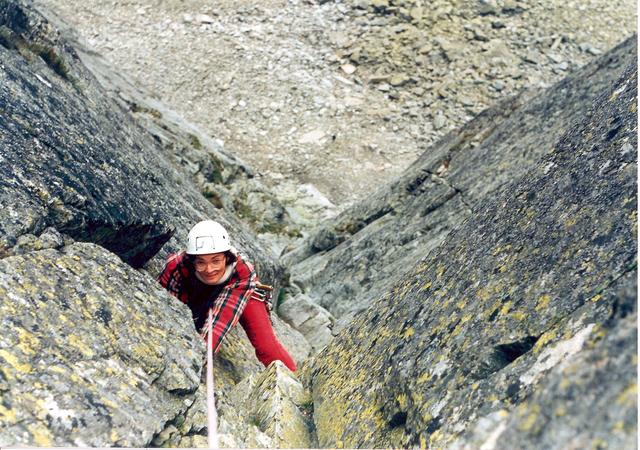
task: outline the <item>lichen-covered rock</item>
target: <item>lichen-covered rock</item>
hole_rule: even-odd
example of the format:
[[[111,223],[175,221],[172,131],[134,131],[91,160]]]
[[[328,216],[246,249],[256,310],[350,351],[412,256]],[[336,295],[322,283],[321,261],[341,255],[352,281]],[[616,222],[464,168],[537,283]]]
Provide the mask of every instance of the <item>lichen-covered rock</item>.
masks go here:
[[[254,378],[249,378],[242,383],[238,384],[230,394],[230,400],[237,410],[244,415],[244,422],[248,424],[254,424],[272,440],[269,448],[308,448],[312,446],[312,437],[310,432],[311,418],[305,414],[311,403],[310,394],[288,369],[279,361],[275,361],[263,372]]]
[[[1,0],[0,5],[0,53],[3,63],[0,72],[0,167],[7,176],[0,181],[0,255],[15,254],[21,236],[28,234],[38,237],[48,226],[79,241],[95,242],[114,252],[136,268],[145,264],[151,273],[158,273],[168,253],[184,248],[187,231],[196,222],[204,218],[214,218],[228,227],[234,244],[249,256],[259,269],[263,281],[277,285],[283,277],[283,269],[232,212],[217,208],[197,190],[186,173],[169,162],[164,153],[168,144],[151,133],[134,120],[126,104],[113,98],[79,59],[77,52],[52,24],[30,7],[17,0]],[[231,157],[214,160],[209,154],[210,163],[224,171],[223,162],[239,170]],[[175,138],[175,145],[186,138],[175,129],[179,126],[167,120],[173,127],[165,139]]]
[[[189,310],[159,287],[155,279],[168,253],[184,249],[187,232],[195,222],[213,217],[228,227],[234,244],[254,263],[262,281],[277,286],[283,283],[284,269],[250,229],[234,215],[234,210],[209,202],[193,184],[183,164],[170,160],[186,141],[190,141],[183,156],[198,165],[197,172],[220,184],[245,175],[242,163],[227,155],[210,151],[213,143],[203,139],[173,116],[142,126],[132,116],[137,114],[128,94],[116,91],[126,85],[105,87],[96,81],[99,69],[88,70],[84,63],[97,64],[98,58],[82,58],[55,26],[26,3],[16,0],[0,0],[0,170],[0,279],[3,283],[0,316],[5,332],[0,342],[5,351],[3,367],[0,444],[112,446],[174,445],[198,442],[206,425],[193,407],[194,394],[200,387],[201,354],[185,353],[183,340],[201,350]],[[220,389],[227,393],[237,382],[263,369],[243,332],[238,327],[229,335],[214,363]],[[14,353],[13,347],[24,329],[37,336],[42,353]],[[14,311],[28,294],[25,320]],[[47,274],[56,264],[69,265],[57,274]],[[165,305],[152,314],[146,309],[159,302]],[[147,317],[132,309],[134,305],[151,314]],[[304,338],[292,331],[292,337],[281,336],[282,340]],[[290,328],[282,323],[279,332],[290,333]],[[16,276],[13,264],[24,264]],[[37,378],[36,369],[43,369],[44,379]],[[295,348],[305,358],[304,344]],[[78,240],[102,246],[74,244]],[[207,148],[189,153],[202,144]],[[145,266],[140,273],[130,268]],[[55,322],[42,327],[49,317]]]
[[[613,448],[634,448],[637,431],[637,291],[637,69],[634,51],[623,77],[606,89],[553,146],[553,150],[520,179],[504,186],[495,197],[476,206],[471,217],[351,324],[316,359],[307,379],[313,390],[315,423],[320,447],[539,448],[596,448],[606,443]]]
[[[509,182],[521,176],[542,156],[550,152],[567,127],[587,111],[595,97],[617,79],[622,69],[637,56],[635,36],[543,93],[526,92],[485,111],[459,130],[450,134],[426,152],[398,179],[353,206],[331,221],[326,223],[300,247],[283,257],[291,267],[292,278],[310,298],[330,311],[339,320],[334,331],[338,330],[352,319],[353,313],[364,309],[414,266],[415,262],[442,243],[447,235],[472,215],[471,211]]]
[[[167,422],[186,409],[198,387],[204,346],[193,329],[187,308],[169,295],[149,276],[134,270],[113,254],[94,244],[78,243],[59,249],[48,249],[0,259],[0,318],[3,332],[0,336],[0,389],[2,396],[0,407],[0,446],[147,446]]]
[[[221,448],[313,448],[312,422],[310,413],[311,399],[310,393],[292,373],[280,361],[276,361],[267,368],[256,374],[248,376],[232,388],[221,387],[217,370],[214,374],[214,383],[216,387],[216,402],[219,418],[217,432]],[[195,401],[184,416],[177,420],[177,425],[169,424],[164,431],[163,440],[158,440],[155,444],[159,446],[184,447],[207,447],[207,421],[206,388],[202,387],[197,392]]]
[[[266,248],[273,248],[277,254],[283,244],[274,244],[274,240],[287,243],[300,235],[298,228],[310,226],[289,215],[279,198],[262,183],[258,173],[235,155],[229,153],[218,139],[214,139],[152,95],[133,83],[124,73],[118,72],[101,56],[78,39],[77,34],[46,5],[39,4],[38,9],[60,32],[73,47],[79,58],[111,98],[129,112],[144,129],[153,137],[161,151],[171,163],[180,169],[194,182],[198,189],[215,208],[224,210],[238,217],[256,233]]]

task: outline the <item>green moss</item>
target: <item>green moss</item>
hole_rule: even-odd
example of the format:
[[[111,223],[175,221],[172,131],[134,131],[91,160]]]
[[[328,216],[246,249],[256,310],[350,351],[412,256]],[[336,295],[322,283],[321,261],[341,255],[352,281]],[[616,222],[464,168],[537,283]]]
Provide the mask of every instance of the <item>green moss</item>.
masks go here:
[[[196,135],[192,134],[190,134],[188,135],[190,143],[192,147],[198,150],[200,150],[202,149],[202,145],[199,139]]]
[[[218,209],[223,209],[224,205],[221,198],[217,192],[208,189],[202,192],[202,193],[207,200],[211,203]]]
[[[158,119],[162,118],[162,114],[158,111],[154,109],[138,105],[139,104],[133,103],[130,107],[130,111],[134,113],[145,113],[150,115]]]
[[[70,80],[69,69],[62,58],[59,56],[54,48],[38,44],[32,43],[29,47],[32,52],[40,56],[51,69],[57,74],[66,80]]]

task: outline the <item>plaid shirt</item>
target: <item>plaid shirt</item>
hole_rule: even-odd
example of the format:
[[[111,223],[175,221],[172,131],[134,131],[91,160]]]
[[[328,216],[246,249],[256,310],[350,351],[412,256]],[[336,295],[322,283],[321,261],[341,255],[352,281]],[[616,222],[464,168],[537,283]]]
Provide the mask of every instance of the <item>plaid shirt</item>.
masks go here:
[[[225,336],[238,322],[248,301],[252,296],[258,280],[252,264],[242,259],[238,253],[234,270],[214,302],[212,309],[213,314],[212,339],[214,353],[218,351]],[[186,251],[178,254],[173,254],[169,256],[162,272],[157,279],[163,287],[185,304],[189,305],[188,279],[196,275],[188,265]],[[206,337],[207,323],[201,332],[202,338]]]

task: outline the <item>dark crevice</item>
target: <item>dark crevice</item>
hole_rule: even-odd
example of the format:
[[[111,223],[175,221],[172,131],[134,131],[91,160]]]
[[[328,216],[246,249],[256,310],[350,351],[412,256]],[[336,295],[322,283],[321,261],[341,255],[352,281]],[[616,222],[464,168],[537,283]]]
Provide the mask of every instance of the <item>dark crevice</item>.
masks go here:
[[[400,411],[395,413],[389,422],[389,426],[392,428],[403,427],[406,423],[407,417],[407,413],[403,411]]]
[[[69,235],[75,240],[81,242],[89,242],[97,244],[116,254],[134,268],[140,268],[159,251],[162,246],[171,238],[173,232],[160,225],[149,223],[107,223],[91,220],[89,222],[76,225],[69,224],[57,225],[58,230]]]
[[[496,356],[504,362],[504,366],[503,367],[511,363],[521,356],[530,351],[538,340],[540,336],[528,336],[520,340],[505,344],[499,344],[494,347]]]
[[[428,434],[432,434],[439,429],[442,425],[440,419],[440,417],[436,417],[432,419],[426,424],[426,431]]]
[[[449,181],[437,174],[432,172],[426,169],[424,170],[433,177],[432,178],[442,183],[454,191],[455,195],[458,195],[461,201],[465,206],[469,215],[472,211],[472,206],[466,199],[462,190],[452,185]],[[446,200],[453,198],[453,195]]]
[[[542,334],[536,336],[530,335],[513,342],[494,345],[496,346],[481,349],[477,355],[476,364],[466,372],[473,380],[482,380],[503,369],[531,350]]]

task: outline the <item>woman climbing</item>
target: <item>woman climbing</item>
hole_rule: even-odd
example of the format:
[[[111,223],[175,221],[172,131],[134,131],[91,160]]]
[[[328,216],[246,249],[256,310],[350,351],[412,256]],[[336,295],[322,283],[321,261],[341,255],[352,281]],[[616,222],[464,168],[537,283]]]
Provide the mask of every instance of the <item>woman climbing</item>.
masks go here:
[[[260,284],[252,264],[244,259],[230,244],[228,233],[223,226],[213,220],[206,220],[196,224],[188,233],[188,244],[186,252],[170,255],[164,268],[158,279],[162,286],[181,301],[189,306],[196,327],[199,331],[206,330],[205,324],[210,309],[212,309],[212,345],[214,354],[218,351],[225,336],[239,321],[253,346],[258,359],[265,367],[275,360],[280,360],[292,371],[296,370],[295,362],[276,337],[269,316],[267,305],[264,299],[270,288]]]

